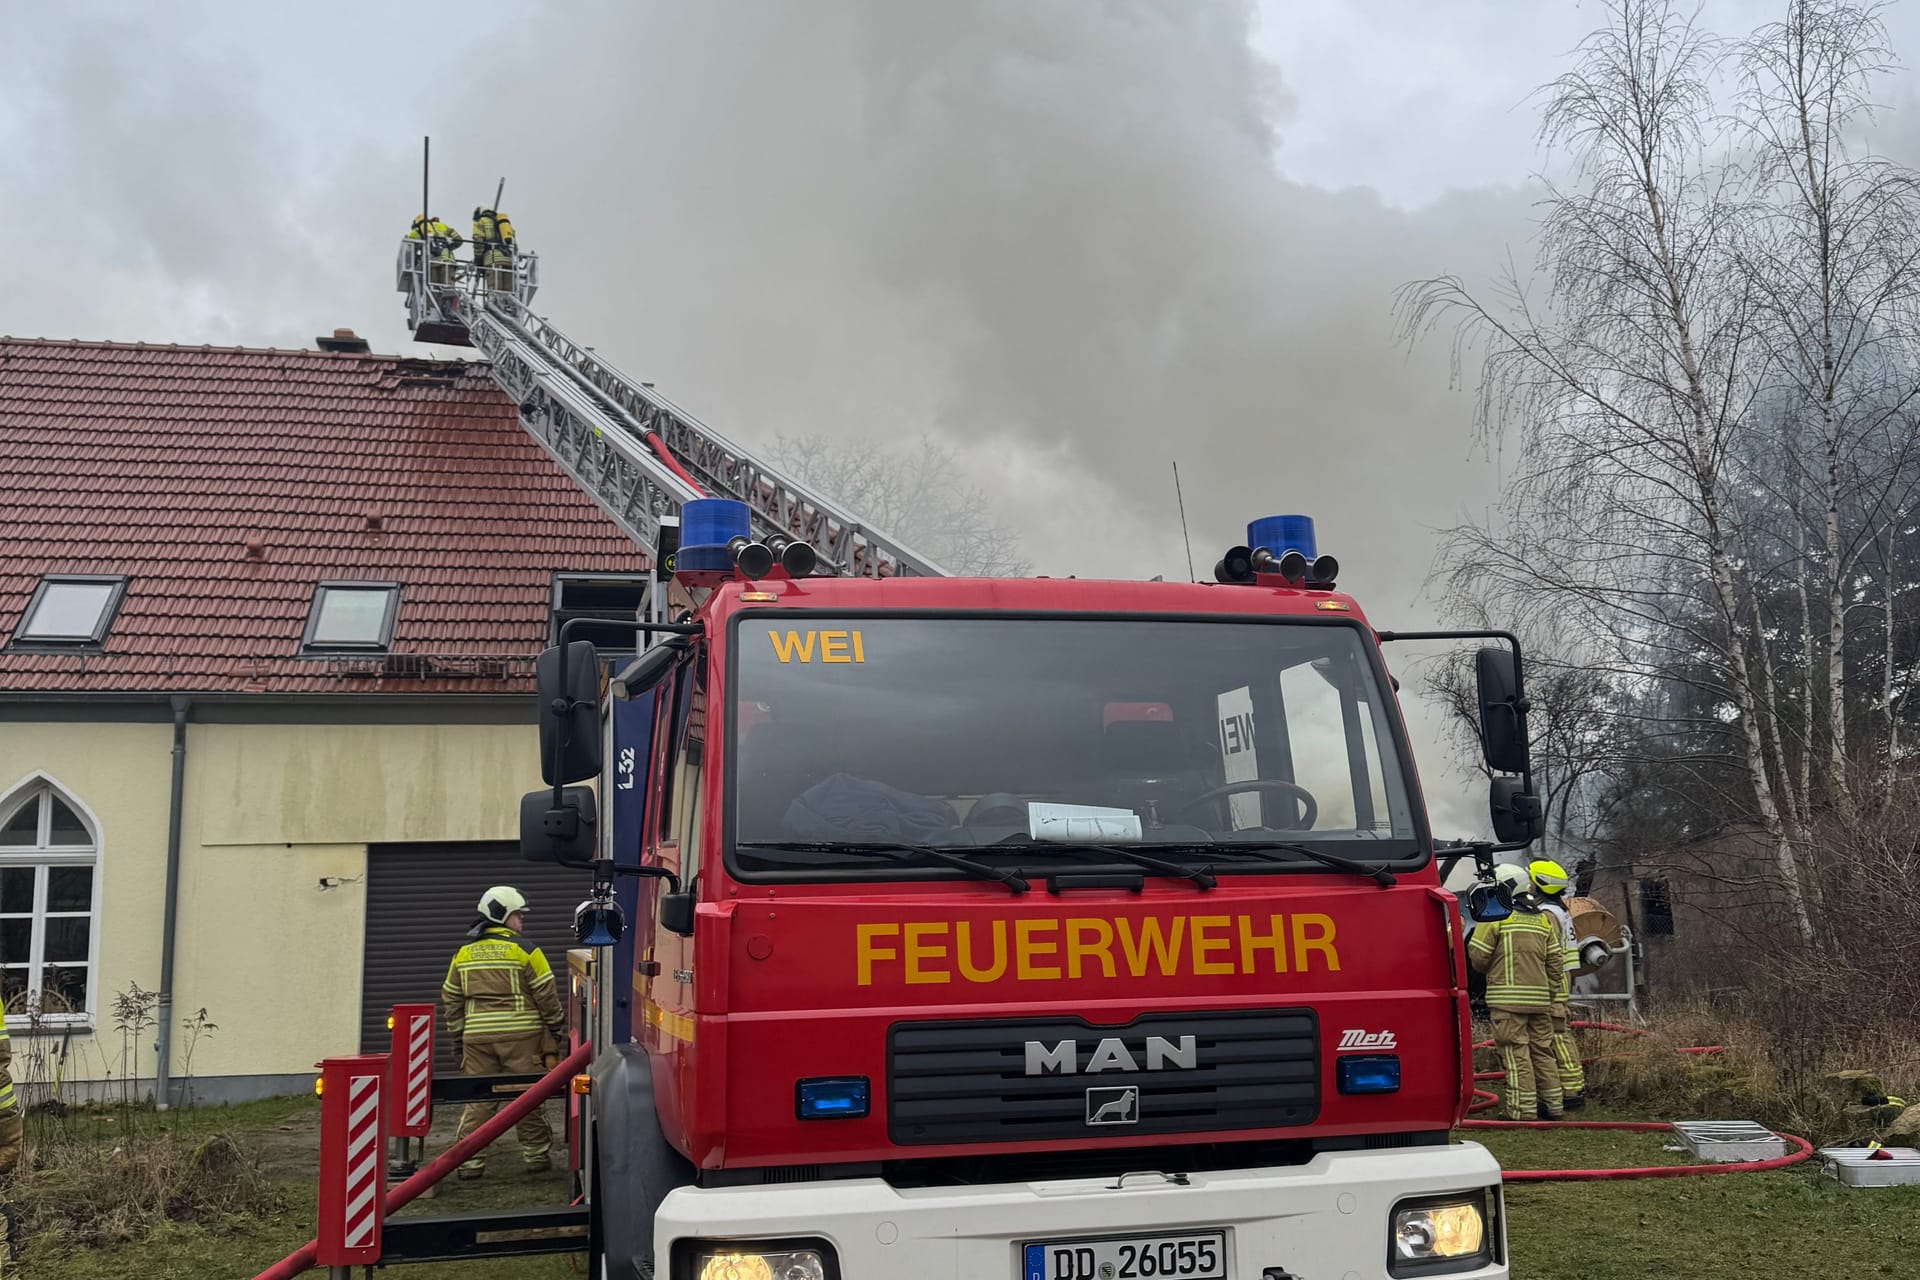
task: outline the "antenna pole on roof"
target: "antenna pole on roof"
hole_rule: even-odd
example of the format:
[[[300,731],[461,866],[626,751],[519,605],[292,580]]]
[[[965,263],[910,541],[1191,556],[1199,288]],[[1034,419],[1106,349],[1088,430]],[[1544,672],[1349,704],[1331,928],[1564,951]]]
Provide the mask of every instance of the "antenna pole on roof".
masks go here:
[[[497,214],[499,210],[501,200],[503,195],[505,179],[503,175],[497,186],[495,199],[490,208]]]
[[[1173,460],[1172,466],[1183,536],[1189,568],[1190,581],[1197,581],[1194,571],[1191,548],[1191,544],[1184,507],[1184,501],[1177,466],[1177,460]]]
[[[422,197],[423,241],[427,239],[425,229],[430,222],[429,176],[430,172],[430,136],[423,136],[423,190]],[[431,248],[429,244],[429,259],[431,256]]]

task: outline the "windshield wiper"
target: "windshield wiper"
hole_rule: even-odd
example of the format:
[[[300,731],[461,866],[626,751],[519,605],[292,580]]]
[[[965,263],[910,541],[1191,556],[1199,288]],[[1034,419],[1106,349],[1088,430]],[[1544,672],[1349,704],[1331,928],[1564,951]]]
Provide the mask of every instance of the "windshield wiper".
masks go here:
[[[1323,851],[1304,844],[1285,842],[1263,842],[1245,845],[1233,842],[1219,842],[1214,844],[1192,846],[1209,854],[1228,853],[1279,863],[1286,860],[1272,856],[1274,851],[1282,851],[1299,855],[1333,869],[1369,877],[1382,888],[1390,888],[1398,882],[1396,876],[1382,865],[1369,866],[1356,860]]]
[[[1061,850],[1079,850],[1115,856],[1133,864],[1163,874],[1190,880],[1202,890],[1211,890],[1218,881],[1210,865],[1196,868],[1152,856],[1128,846],[1112,844],[1071,841],[1037,841],[1015,845],[1020,851],[1037,853]],[[1004,842],[995,848],[1006,848],[1008,843]]]
[[[1030,891],[1030,883],[1016,870],[997,868],[939,847],[901,843],[849,843],[806,841],[755,841],[735,843],[735,848],[745,850],[762,849],[807,852],[845,853],[896,857],[904,861],[923,856],[967,872],[971,877],[999,882],[1016,895]]]

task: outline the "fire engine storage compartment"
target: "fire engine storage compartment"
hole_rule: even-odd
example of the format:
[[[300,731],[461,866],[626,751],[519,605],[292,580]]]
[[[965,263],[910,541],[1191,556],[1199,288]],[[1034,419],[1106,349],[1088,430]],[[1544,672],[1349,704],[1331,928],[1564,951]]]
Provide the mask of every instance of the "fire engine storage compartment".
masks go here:
[[[1827,1172],[1849,1187],[1866,1188],[1911,1185],[1920,1184],[1920,1148],[1880,1148],[1885,1159],[1870,1159],[1871,1152],[1865,1147],[1830,1147],[1820,1149],[1818,1153],[1825,1165]]]
[[[1787,1142],[1756,1122],[1741,1120],[1737,1121],[1679,1121],[1672,1124],[1681,1146],[1698,1161],[1710,1163],[1737,1163],[1778,1158],[1787,1154]]]

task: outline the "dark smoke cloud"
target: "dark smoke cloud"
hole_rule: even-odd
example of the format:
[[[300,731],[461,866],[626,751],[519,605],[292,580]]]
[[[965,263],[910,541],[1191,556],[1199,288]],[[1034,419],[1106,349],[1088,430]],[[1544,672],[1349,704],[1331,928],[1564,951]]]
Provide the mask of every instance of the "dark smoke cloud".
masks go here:
[[[63,244],[72,205],[87,205],[84,238],[112,245],[80,296],[47,267],[0,305],[0,331],[292,344],[347,323],[391,350],[404,342],[389,263],[418,193],[417,136],[434,133],[436,210],[459,224],[502,175],[523,243],[540,251],[548,283],[539,303],[564,328],[745,443],[811,432],[870,439],[944,437],[1032,535],[1029,551],[1040,572],[1185,575],[1168,463],[1179,459],[1200,575],[1255,515],[1306,510],[1380,626],[1429,621],[1420,593],[1437,527],[1491,492],[1491,469],[1471,457],[1467,396],[1449,391],[1443,350],[1402,351],[1393,340],[1392,291],[1404,280],[1445,270],[1481,274],[1528,235],[1526,194],[1517,188],[1460,192],[1411,213],[1387,207],[1368,190],[1319,190],[1280,177],[1290,105],[1283,74],[1248,49],[1248,6],[1127,0],[813,0],[804,6],[658,2],[573,6],[474,37],[437,70],[440,92],[380,137],[344,130],[334,143],[255,109],[279,90],[262,49],[249,62],[195,50],[159,23],[126,35],[112,51],[48,18],[29,61],[40,109],[24,122],[0,100],[0,135],[34,139],[26,165],[0,181],[10,211],[32,207],[27,234]],[[1445,790],[1437,752],[1427,751],[1429,788]],[[103,75],[124,88],[86,101]]]

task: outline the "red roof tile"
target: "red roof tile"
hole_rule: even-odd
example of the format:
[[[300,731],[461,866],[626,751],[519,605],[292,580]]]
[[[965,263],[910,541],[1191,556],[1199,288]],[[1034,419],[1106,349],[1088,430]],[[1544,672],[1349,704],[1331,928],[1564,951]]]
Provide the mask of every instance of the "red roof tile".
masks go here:
[[[517,693],[532,688],[522,663],[508,669],[479,659],[534,655],[545,642],[553,574],[644,569],[647,560],[518,426],[515,407],[476,364],[348,353],[57,342],[0,338],[0,642],[12,636],[42,574],[126,574],[129,588],[101,655],[0,653],[0,691]],[[322,579],[394,581],[403,587],[392,647],[395,654],[467,655],[461,670],[425,679],[342,674],[340,664],[298,656],[315,586]]]

